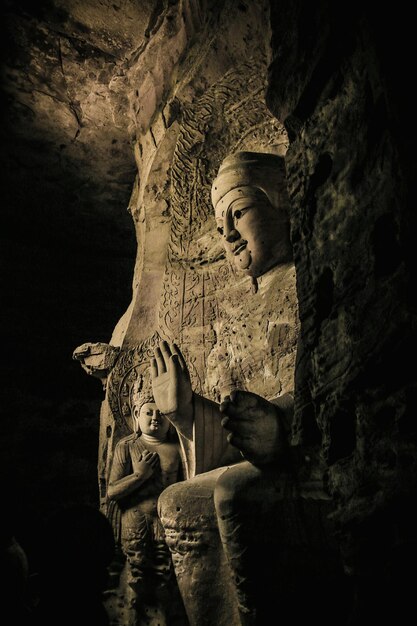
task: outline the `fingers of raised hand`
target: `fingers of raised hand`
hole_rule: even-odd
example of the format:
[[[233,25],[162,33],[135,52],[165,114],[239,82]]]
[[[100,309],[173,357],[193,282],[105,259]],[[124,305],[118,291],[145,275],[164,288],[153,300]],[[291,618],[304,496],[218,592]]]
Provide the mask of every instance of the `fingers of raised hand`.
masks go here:
[[[160,347],[157,347],[154,351],[154,360],[156,364],[156,368],[157,374],[158,375],[165,373],[167,370],[164,355],[163,355]]]
[[[151,378],[152,380],[156,378],[158,375],[158,370],[156,358],[151,358],[150,363],[151,374]]]
[[[175,343],[172,345],[173,351],[172,349],[173,354],[177,355],[178,359],[178,362],[182,371],[187,373],[188,375],[188,369],[186,363],[179,347]]]
[[[168,363],[168,371],[172,373],[173,371],[176,374],[182,375],[182,370],[180,365],[179,360],[178,354],[172,354]]]
[[[170,344],[166,341],[162,341],[154,351],[154,355],[150,362],[151,377],[154,385],[158,382],[158,380],[166,374],[170,376],[174,375],[178,378],[189,380],[189,372],[183,356],[180,350],[176,344]]]
[[[165,340],[160,342],[159,346],[154,351],[154,356],[151,360],[151,373],[153,378],[166,372],[174,360],[174,364],[182,370],[184,371],[188,371],[183,357],[180,350],[176,344],[170,344]]]
[[[171,355],[169,360],[167,366],[168,371],[173,372],[179,377],[183,379],[189,379],[189,372],[183,356],[180,351],[177,345],[172,343],[171,351]]]
[[[171,379],[171,374],[167,372],[156,375],[153,379],[152,382],[152,386],[154,391],[160,389],[160,388],[164,389]]]
[[[168,366],[172,353],[171,347],[166,340],[159,343],[159,349],[161,353],[164,360],[165,367],[168,368]]]

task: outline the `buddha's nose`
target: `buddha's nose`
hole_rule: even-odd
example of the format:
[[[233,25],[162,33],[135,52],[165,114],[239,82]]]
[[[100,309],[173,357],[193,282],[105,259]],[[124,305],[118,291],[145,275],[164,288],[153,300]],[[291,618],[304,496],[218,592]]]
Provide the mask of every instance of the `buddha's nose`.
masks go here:
[[[225,231],[224,235],[227,242],[231,243],[235,241],[240,238],[240,234],[232,225],[231,229],[226,223],[225,227]]]

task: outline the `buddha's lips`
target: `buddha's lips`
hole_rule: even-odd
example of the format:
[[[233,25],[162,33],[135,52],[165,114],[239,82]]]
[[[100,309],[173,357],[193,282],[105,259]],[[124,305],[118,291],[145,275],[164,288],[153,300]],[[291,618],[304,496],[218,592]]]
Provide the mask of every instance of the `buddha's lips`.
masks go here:
[[[233,248],[232,251],[235,256],[239,255],[246,247],[247,245],[247,241],[243,241]]]

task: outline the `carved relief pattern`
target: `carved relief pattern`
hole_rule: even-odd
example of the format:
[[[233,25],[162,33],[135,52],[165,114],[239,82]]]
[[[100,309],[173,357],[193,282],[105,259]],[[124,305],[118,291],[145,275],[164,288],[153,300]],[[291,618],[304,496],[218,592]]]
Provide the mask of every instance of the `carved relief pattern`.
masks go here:
[[[115,366],[112,371],[108,381],[107,392],[108,401],[114,418],[116,428],[119,430],[120,437],[131,432],[132,428],[130,417],[131,413],[131,397],[133,385],[140,375],[149,381],[149,368],[150,360],[153,355],[153,351],[161,339],[159,334],[156,331],[153,336],[144,342],[131,349],[121,350],[120,355]]]
[[[208,519],[200,518],[194,523],[187,523],[187,527],[179,526],[178,520],[168,520],[164,517],[165,539],[167,544],[171,551],[177,577],[189,570],[186,563],[189,558],[199,558],[207,553],[210,546],[214,541],[213,537],[215,525],[215,517],[214,515]]]
[[[247,302],[251,295],[250,282],[236,275],[225,256],[215,225],[210,196],[211,183],[223,158],[228,154],[237,150],[261,150],[284,154],[287,146],[287,139],[284,127],[267,111],[264,101],[264,77],[266,73],[266,60],[262,58],[258,60],[250,59],[229,71],[198,100],[187,107],[183,112],[171,169],[171,195],[172,225],[159,314],[160,333],[181,345],[191,370],[191,377],[195,389],[218,401],[222,391],[238,386],[256,390],[257,382],[265,386],[265,378],[272,380],[277,370],[277,366],[271,332],[277,334],[273,323],[262,325],[263,334],[252,324],[244,324],[252,316],[253,306],[257,306],[256,319],[266,319],[265,301],[253,300],[251,312],[249,316]],[[275,385],[269,384],[268,395],[277,395],[284,385],[275,377]],[[260,372],[265,363],[265,354],[269,351],[270,356],[267,366],[268,375]],[[276,301],[267,303],[274,312]],[[293,309],[290,325],[295,325]]]

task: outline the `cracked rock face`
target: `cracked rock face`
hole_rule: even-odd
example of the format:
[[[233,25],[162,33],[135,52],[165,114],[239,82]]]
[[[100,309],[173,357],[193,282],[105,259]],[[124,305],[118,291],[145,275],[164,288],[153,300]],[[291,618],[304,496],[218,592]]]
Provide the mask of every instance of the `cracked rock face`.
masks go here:
[[[127,122],[127,97],[117,79],[123,72],[127,52],[142,43],[148,24],[145,5],[139,13],[134,3],[123,3],[123,12],[117,3],[88,2],[85,6],[80,2],[57,2],[42,3],[36,9],[29,3],[6,3],[4,28],[3,91],[7,104],[4,123],[14,138],[14,152],[25,153],[24,163],[48,172],[48,179],[55,178],[74,179],[73,202],[84,202],[89,193],[94,197],[94,204],[125,205],[134,176],[134,162]]]
[[[4,380],[3,410],[9,416],[2,441],[6,463],[12,447],[17,467],[11,487],[36,483],[36,489],[17,505],[17,512],[23,508],[48,508],[54,489],[46,476],[66,476],[59,490],[61,501],[96,501],[97,416],[102,387],[84,380],[70,355],[75,346],[89,340],[108,341],[115,321],[129,302],[133,261],[136,247],[131,217],[126,210],[136,172],[125,87],[120,81],[127,54],[143,44],[145,34],[153,25],[154,2],[111,2],[27,2],[14,0],[1,4],[1,109],[2,115],[0,153],[3,178],[1,202],[6,227],[2,230],[2,268],[6,271],[2,308],[8,364]],[[73,438],[81,434],[88,444],[75,450]],[[50,459],[49,469],[39,466],[39,456]],[[38,446],[31,445],[32,433],[38,433]]]

